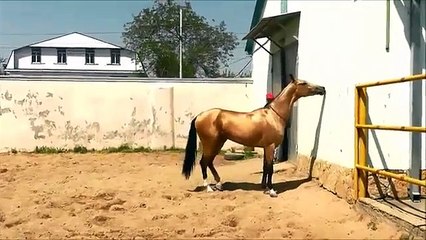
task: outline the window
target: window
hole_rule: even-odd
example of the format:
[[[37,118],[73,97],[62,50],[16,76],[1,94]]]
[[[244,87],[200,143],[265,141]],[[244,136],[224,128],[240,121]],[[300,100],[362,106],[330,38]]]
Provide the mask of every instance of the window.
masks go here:
[[[67,60],[66,49],[57,49],[57,63],[66,64],[67,62]]]
[[[41,49],[39,48],[34,48],[30,49],[32,50],[32,63],[41,63]]]
[[[94,64],[95,62],[95,53],[94,49],[86,49],[85,59],[85,63],[88,64]]]
[[[120,63],[120,50],[119,50],[113,49],[115,50],[111,50],[111,64],[114,64],[119,65]]]

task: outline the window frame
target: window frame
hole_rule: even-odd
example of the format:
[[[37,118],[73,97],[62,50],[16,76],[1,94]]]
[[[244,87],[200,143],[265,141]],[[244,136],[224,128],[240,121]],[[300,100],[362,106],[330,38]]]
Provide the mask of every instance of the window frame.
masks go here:
[[[57,64],[67,64],[67,50],[64,48],[57,48]]]
[[[41,48],[37,47],[32,47],[31,50],[31,63],[34,64],[41,64]]]
[[[91,49],[87,48],[89,49],[85,49],[85,64],[88,65],[94,65],[95,63],[95,49]],[[90,61],[91,60],[93,61]]]
[[[113,65],[120,65],[121,63],[121,49],[110,49],[110,64]]]

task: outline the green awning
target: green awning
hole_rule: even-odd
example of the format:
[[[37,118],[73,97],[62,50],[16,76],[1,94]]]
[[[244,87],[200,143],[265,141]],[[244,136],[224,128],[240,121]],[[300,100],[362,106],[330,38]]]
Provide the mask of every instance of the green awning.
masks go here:
[[[273,34],[286,29],[286,24],[292,20],[300,17],[300,11],[296,12],[293,12],[275,16],[264,18],[253,28],[251,30],[243,39],[244,40],[254,40],[260,38],[265,38],[263,37],[271,38]]]
[[[262,14],[265,8],[267,0],[256,0],[255,8],[253,13],[252,22],[251,20],[250,30],[253,29],[260,20],[262,18]],[[254,41],[250,39],[246,41],[245,51],[249,54],[252,54],[253,52],[254,45]]]

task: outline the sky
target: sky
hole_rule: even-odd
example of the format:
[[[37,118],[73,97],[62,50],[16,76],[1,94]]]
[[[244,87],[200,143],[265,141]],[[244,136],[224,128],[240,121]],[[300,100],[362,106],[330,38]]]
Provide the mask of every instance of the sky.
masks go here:
[[[126,1],[122,0],[110,1],[40,1],[34,0],[32,1],[0,1],[0,57],[9,57],[11,50],[36,42],[74,31],[85,33],[114,44],[124,46],[121,36],[124,24],[132,20],[132,16],[138,14],[143,8],[152,7],[153,0],[140,0]],[[245,41],[241,40],[249,30],[256,0],[190,0],[192,7],[196,12],[210,20],[214,18],[216,22],[225,21],[229,31],[236,33],[239,43],[234,52],[234,56],[230,61],[230,69],[238,73],[250,59],[244,51]]]

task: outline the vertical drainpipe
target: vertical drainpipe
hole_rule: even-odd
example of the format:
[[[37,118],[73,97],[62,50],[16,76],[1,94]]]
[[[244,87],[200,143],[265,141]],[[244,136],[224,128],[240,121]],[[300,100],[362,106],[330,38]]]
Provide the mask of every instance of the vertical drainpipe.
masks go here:
[[[389,52],[390,42],[390,0],[386,0],[386,52]]]
[[[411,49],[410,58],[410,71],[412,75],[418,74],[422,73],[422,58],[421,47],[422,31],[420,23],[421,21],[420,4],[420,0],[411,0],[409,9],[410,13],[410,51]],[[422,126],[422,87],[423,81],[415,81],[410,83],[410,92],[411,124],[413,126]],[[422,142],[421,133],[412,132],[410,145],[411,151],[409,171],[409,175],[414,178],[420,179],[421,175],[421,154]],[[420,186],[412,184],[409,184],[408,191],[410,197],[412,201],[420,201]]]

